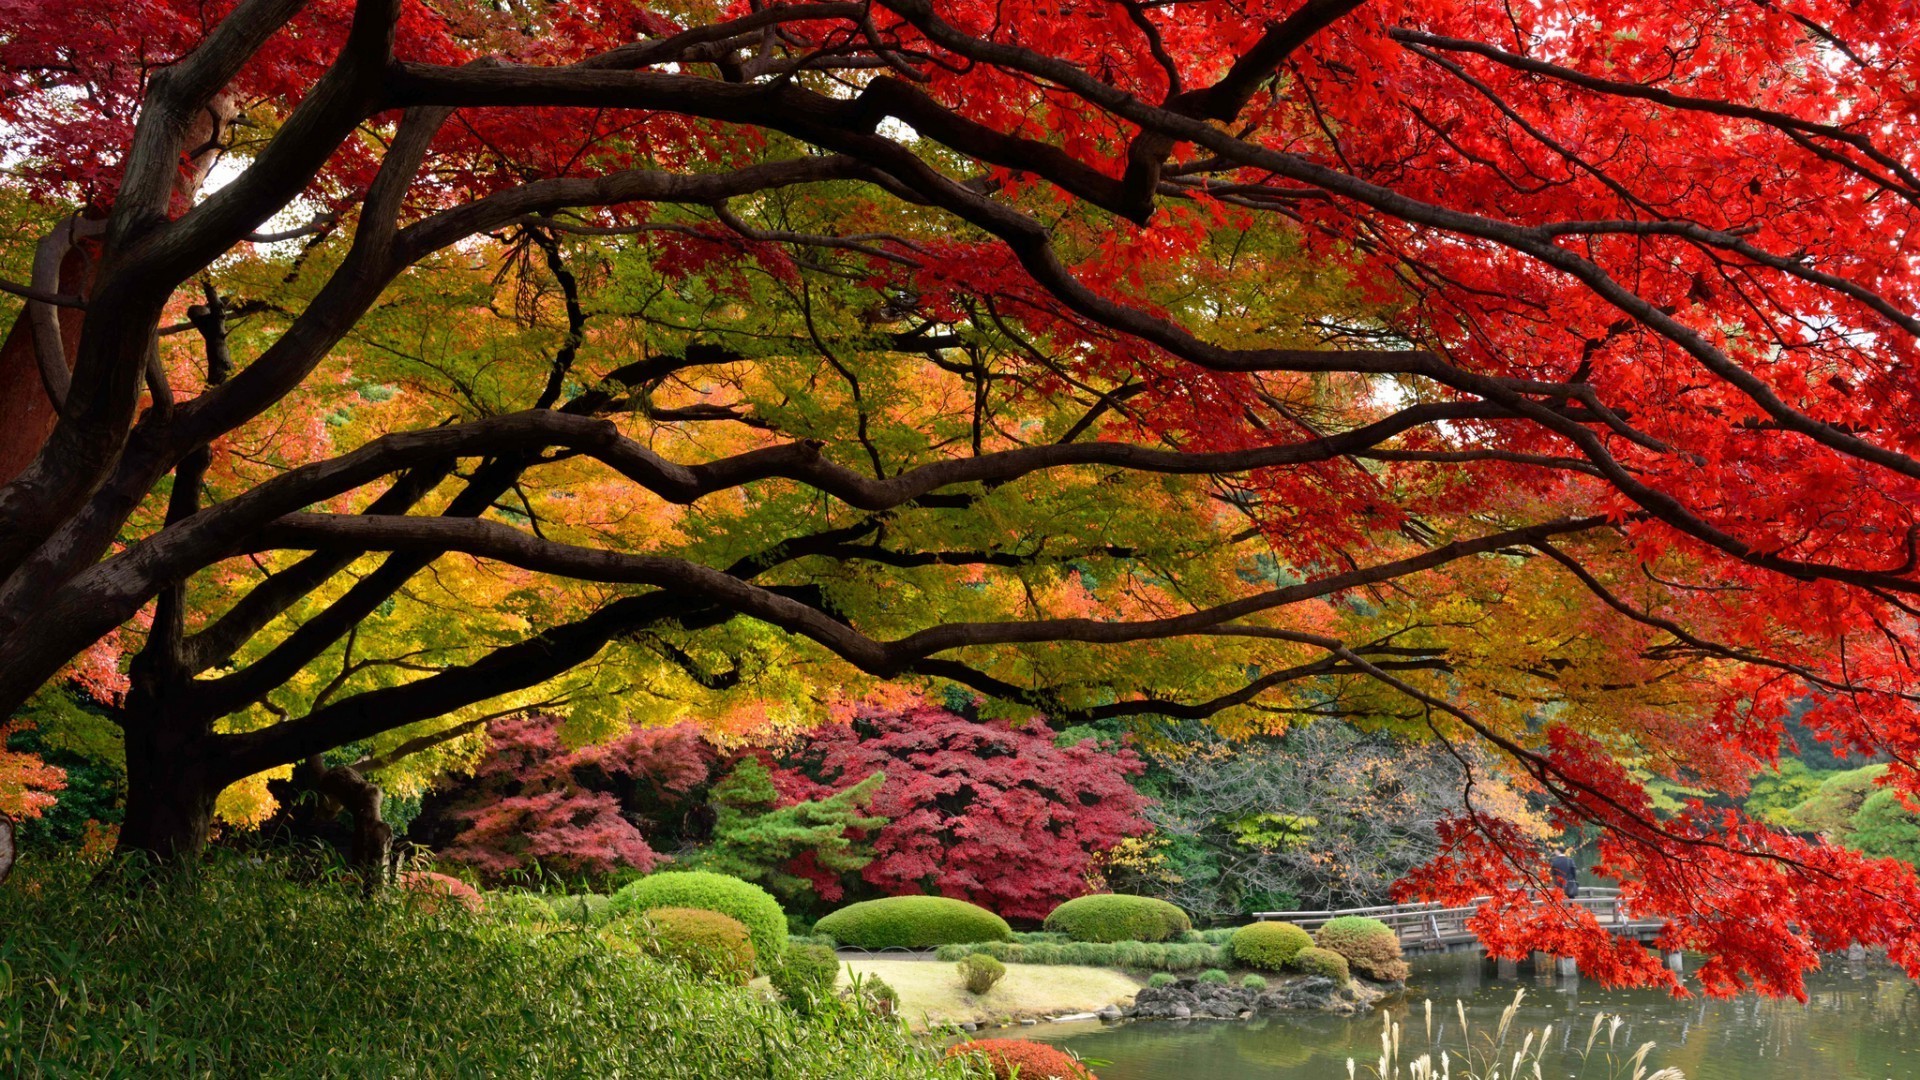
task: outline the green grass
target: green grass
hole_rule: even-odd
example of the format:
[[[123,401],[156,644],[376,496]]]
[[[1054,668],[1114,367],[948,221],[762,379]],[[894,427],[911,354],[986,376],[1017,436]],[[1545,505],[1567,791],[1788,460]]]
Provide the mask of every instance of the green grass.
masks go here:
[[[32,1077],[449,1077],[453,1076],[630,1077],[665,1080],[822,1080],[843,1077],[849,1060],[873,1078],[965,1078],[971,1066],[942,1062],[935,1049],[899,1023],[835,1002],[804,1017],[750,989],[712,984],[610,944],[588,925],[537,927],[444,904],[437,912],[402,894],[363,899],[349,881],[279,861],[256,867],[228,857],[186,873],[94,884],[89,867],[24,863],[0,893],[0,1075]]]

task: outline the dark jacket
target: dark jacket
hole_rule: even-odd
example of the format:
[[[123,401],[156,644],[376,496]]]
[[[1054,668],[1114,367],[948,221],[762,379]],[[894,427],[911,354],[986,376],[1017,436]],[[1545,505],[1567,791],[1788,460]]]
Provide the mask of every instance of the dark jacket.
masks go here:
[[[1578,896],[1577,872],[1577,866],[1569,856],[1557,854],[1550,858],[1549,865],[1556,884],[1569,899]]]

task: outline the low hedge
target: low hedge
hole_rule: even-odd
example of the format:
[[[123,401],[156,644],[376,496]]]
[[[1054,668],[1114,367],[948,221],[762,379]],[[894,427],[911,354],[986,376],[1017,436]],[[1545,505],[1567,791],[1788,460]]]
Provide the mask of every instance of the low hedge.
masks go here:
[[[856,903],[832,912],[815,923],[814,933],[831,936],[838,944],[868,949],[915,948],[983,942],[1011,942],[1012,932],[1005,920],[984,908],[956,899],[932,896],[898,896]]]
[[[1403,958],[1398,936],[1392,928],[1377,920],[1354,916],[1346,916],[1329,920],[1316,934],[1316,944],[1339,954],[1345,958],[1352,972],[1373,980],[1385,982],[1405,981],[1410,971]]]
[[[1060,904],[1047,916],[1044,925],[1047,930],[1067,934],[1076,942],[1110,943],[1125,941],[1156,943],[1169,940],[1192,930],[1191,921],[1185,911],[1173,904],[1155,898],[1122,894],[1098,894],[1075,898]]]
[[[652,909],[637,916],[624,916],[608,926],[608,931],[633,941],[651,954],[703,977],[745,986],[752,979],[757,955],[746,926],[730,916],[706,909],[669,907]]]
[[[1343,986],[1352,978],[1347,960],[1339,953],[1317,947],[1309,947],[1300,951],[1293,959],[1293,969],[1306,974],[1326,977]]]
[[[1106,967],[1141,971],[1188,972],[1232,965],[1231,953],[1226,947],[1195,943],[1151,944],[1140,942],[1047,944],[1024,945],[1016,943],[993,942],[989,943],[943,946],[936,953],[941,961],[957,961],[971,954],[989,955],[1005,963]]]
[[[1246,966],[1269,971],[1284,970],[1300,950],[1313,946],[1314,940],[1305,930],[1290,923],[1280,922],[1258,922],[1240,928],[1232,935],[1229,946],[1235,959]]]
[[[611,899],[610,909],[614,915],[660,908],[694,908],[717,912],[739,921],[747,928],[763,972],[777,964],[787,945],[788,929],[785,915],[773,896],[757,885],[730,876],[701,871],[669,871],[649,875],[620,889]]]

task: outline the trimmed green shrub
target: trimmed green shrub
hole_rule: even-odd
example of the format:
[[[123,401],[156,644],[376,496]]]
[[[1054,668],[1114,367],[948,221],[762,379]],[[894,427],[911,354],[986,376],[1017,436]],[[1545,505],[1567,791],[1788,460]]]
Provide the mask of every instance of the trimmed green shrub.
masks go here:
[[[602,932],[635,943],[650,954],[684,968],[701,977],[744,985],[754,976],[756,955],[746,926],[732,917],[707,909],[666,907],[617,918]]]
[[[1191,930],[1191,922],[1186,912],[1175,905],[1155,898],[1121,894],[1098,894],[1071,899],[1058,906],[1046,917],[1046,930],[1065,933],[1078,942],[1112,943],[1121,941],[1162,942]]]
[[[788,931],[784,913],[771,895],[757,885],[720,874],[698,871],[669,871],[650,875],[626,886],[612,897],[610,909],[613,913],[640,912],[663,907],[696,908],[725,914],[746,926],[763,971],[777,964],[787,945]]]
[[[612,917],[611,900],[606,896],[588,893],[551,895],[545,898],[556,921],[575,925],[596,926],[605,924]]]
[[[1197,983],[1209,985],[1227,985],[1230,981],[1230,977],[1226,971],[1217,968],[1213,968],[1201,972],[1197,977]]]
[[[1313,938],[1303,929],[1290,923],[1278,922],[1258,922],[1239,928],[1232,936],[1229,947],[1235,959],[1243,965],[1269,971],[1283,970],[1299,951],[1314,944]]]
[[[1013,942],[1021,944],[1066,944],[1073,940],[1069,935],[1063,933],[1044,931],[1014,931],[1012,937]]]
[[[830,913],[814,924],[815,933],[829,935],[842,945],[871,949],[895,947],[924,948],[940,945],[998,941],[1010,942],[1013,934],[1004,919],[978,906],[957,899],[931,896],[899,896],[856,903]]]
[[[957,965],[964,985],[969,992],[976,995],[984,995],[1006,975],[1006,966],[990,956],[975,954],[963,958]]]
[[[935,954],[940,961],[954,962],[970,954],[988,955],[1006,963],[1063,964],[1125,968],[1133,970],[1186,972],[1231,965],[1234,961],[1228,947],[1202,944],[1153,944],[1130,942],[1108,944],[1088,943],[1023,945],[1006,941],[943,946]]]
[[[1263,991],[1267,989],[1269,984],[1267,979],[1257,974],[1248,974],[1239,982],[1242,988],[1255,991]]]
[[[1155,988],[1162,988],[1176,984],[1178,980],[1176,976],[1167,972],[1155,972],[1147,979],[1147,986]]]
[[[978,1080],[980,1073],[943,1060],[939,1045],[833,997],[811,1018],[740,987],[686,978],[647,956],[563,925],[541,929],[457,908],[430,914],[392,889],[367,898],[351,876],[314,874],[311,864],[272,854],[260,866],[217,850],[183,874],[157,874],[142,882],[93,880],[100,869],[49,850],[18,864],[0,899],[0,1077],[123,1077],[769,1077],[799,1080]]]
[[[1352,972],[1370,979],[1385,982],[1405,981],[1410,971],[1403,958],[1398,936],[1392,928],[1377,920],[1354,916],[1347,916],[1329,920],[1316,934],[1316,944],[1344,956]]]
[[[833,996],[840,967],[839,959],[831,947],[817,944],[795,944],[790,941],[789,948],[769,975],[771,983],[789,1005],[805,1013],[810,1013],[820,1002]]]
[[[1350,981],[1351,976],[1347,960],[1339,953],[1317,947],[1310,947],[1300,951],[1293,959],[1293,967],[1303,973],[1328,978],[1343,986]]]

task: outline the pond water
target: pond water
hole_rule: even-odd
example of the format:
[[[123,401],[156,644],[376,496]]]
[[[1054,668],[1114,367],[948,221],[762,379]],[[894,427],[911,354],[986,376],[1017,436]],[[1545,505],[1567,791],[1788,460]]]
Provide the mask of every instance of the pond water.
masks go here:
[[[1809,978],[1809,1001],[1675,999],[1661,992],[1605,990],[1590,981],[1531,973],[1523,964],[1518,979],[1500,980],[1478,956],[1463,954],[1416,960],[1413,990],[1372,1014],[1352,1019],[1310,1014],[1272,1016],[1247,1022],[1143,1022],[1123,1025],[1067,1024],[1002,1032],[1065,1046],[1085,1058],[1108,1061],[1097,1069],[1102,1080],[1344,1080],[1348,1057],[1357,1058],[1363,1078],[1379,1053],[1383,1012],[1401,1022],[1403,1058],[1413,1058],[1425,1049],[1424,1000],[1432,1000],[1435,1044],[1457,1055],[1463,1045],[1454,1001],[1463,1001],[1475,1044],[1482,1044],[1519,988],[1527,991],[1515,1025],[1534,1031],[1551,1022],[1551,1052],[1542,1064],[1544,1080],[1624,1080],[1632,1070],[1614,1067],[1644,1041],[1657,1043],[1647,1065],[1679,1067],[1690,1080],[1912,1080],[1920,1077],[1920,990],[1901,972],[1883,964],[1850,963],[1838,958]],[[1579,1052],[1598,1012],[1622,1015],[1615,1063],[1598,1051],[1583,1070]]]

